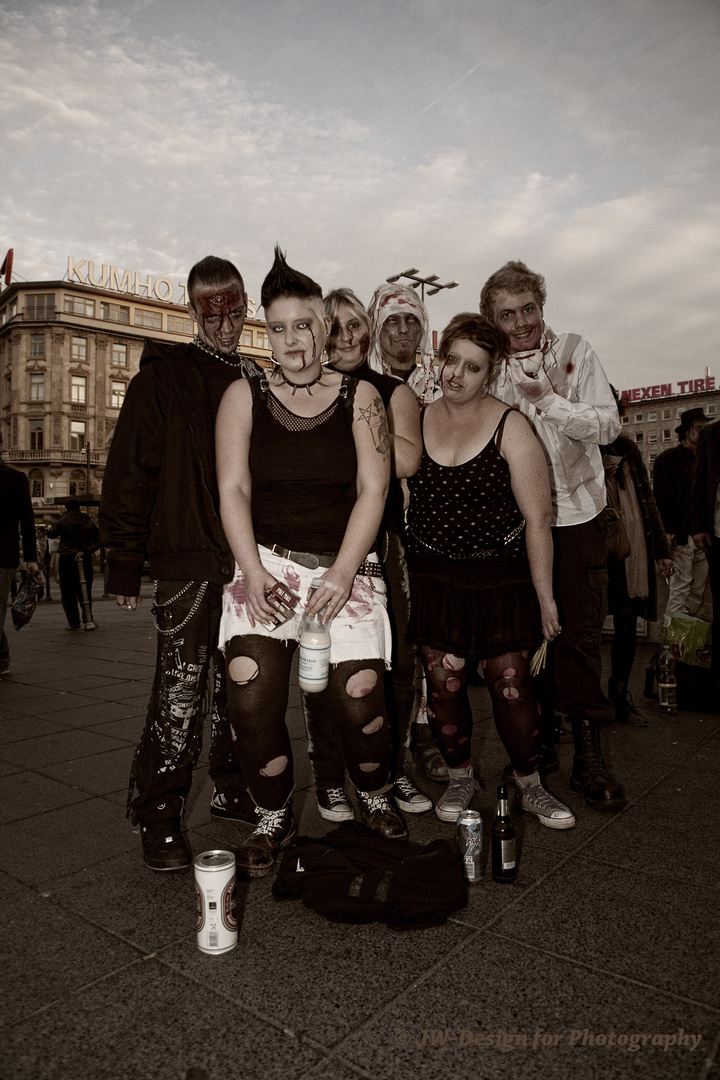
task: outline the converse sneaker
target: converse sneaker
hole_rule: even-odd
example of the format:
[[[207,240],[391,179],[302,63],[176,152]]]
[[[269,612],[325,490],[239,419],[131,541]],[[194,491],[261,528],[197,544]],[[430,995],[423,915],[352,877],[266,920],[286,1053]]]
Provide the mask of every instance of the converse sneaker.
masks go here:
[[[473,774],[472,768],[468,766],[467,770],[457,769],[449,769],[450,781],[445,791],[437,802],[435,808],[436,814],[441,821],[455,823],[459,814],[469,807],[476,792],[480,786]]]
[[[235,794],[218,792],[214,787],[210,802],[210,812],[212,816],[239,821],[252,825],[256,825],[257,817],[255,810],[255,805],[248,793]]]
[[[351,806],[342,787],[333,787],[326,789],[316,789],[317,807],[322,818],[329,821],[353,821],[355,816]]]
[[[423,813],[431,810],[433,805],[431,799],[416,787],[405,774],[396,779],[395,783],[388,793],[398,807],[408,813]]]
[[[408,835],[406,826],[402,818],[393,807],[386,795],[371,795],[358,789],[356,793],[362,822],[370,829],[387,839],[406,840]]]
[[[264,876],[273,868],[276,857],[283,848],[288,845],[295,833],[292,805],[290,804],[278,810],[269,810],[256,805],[256,814],[260,824],[238,847],[236,860],[238,872],[250,877]]]
[[[541,784],[539,774],[535,773],[530,776],[524,777],[516,777],[516,783],[518,799],[523,810],[536,815],[541,824],[554,829],[568,829],[574,827],[576,820],[572,811],[565,805],[551,795]]]

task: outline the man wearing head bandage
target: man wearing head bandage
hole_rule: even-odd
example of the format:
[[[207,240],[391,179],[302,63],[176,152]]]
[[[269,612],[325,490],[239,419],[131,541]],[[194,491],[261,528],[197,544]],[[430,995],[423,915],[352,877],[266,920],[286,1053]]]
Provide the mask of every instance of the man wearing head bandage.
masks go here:
[[[369,368],[379,373],[391,374],[403,379],[416,395],[421,406],[426,406],[442,393],[437,386],[427,310],[412,288],[392,283],[385,283],[376,289],[369,307],[373,327],[368,359]]]
[[[413,392],[423,408],[442,395],[437,383],[428,314],[425,306],[411,287],[387,282],[376,289],[368,309],[373,326],[367,362],[372,371],[402,379]],[[386,549],[385,566],[391,601],[397,624],[396,637],[397,660],[395,670],[416,671],[416,687],[419,672],[416,668],[415,647],[404,640],[409,614],[409,583],[405,556],[404,527],[401,521],[387,531],[384,545]],[[411,742],[414,763],[424,772],[427,779],[435,781],[448,779],[447,767],[431,736],[428,725],[425,694],[416,690],[414,707],[410,711],[415,717]],[[410,714],[399,725],[398,766],[402,772],[406,743],[410,736]],[[397,615],[402,607],[405,612],[404,616]]]

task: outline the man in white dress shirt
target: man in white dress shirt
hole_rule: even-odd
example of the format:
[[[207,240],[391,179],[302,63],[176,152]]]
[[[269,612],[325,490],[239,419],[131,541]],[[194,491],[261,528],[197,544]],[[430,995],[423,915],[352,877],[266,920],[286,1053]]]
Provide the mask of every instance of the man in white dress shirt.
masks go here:
[[[480,312],[507,334],[509,346],[491,385],[491,393],[527,416],[547,456],[553,498],[554,590],[563,632],[552,645],[558,704],[573,728],[575,755],[570,787],[583,792],[588,806],[615,811],[625,804],[624,791],[606,766],[600,749],[599,724],[614,721],[614,711],[601,689],[601,631],[607,608],[607,548],[598,517],[607,503],[600,445],[614,441],[622,427],[610,385],[593,348],[577,334],[556,334],[544,323],[543,312],[546,296],[544,278],[520,262],[509,262],[488,279],[481,292]]]

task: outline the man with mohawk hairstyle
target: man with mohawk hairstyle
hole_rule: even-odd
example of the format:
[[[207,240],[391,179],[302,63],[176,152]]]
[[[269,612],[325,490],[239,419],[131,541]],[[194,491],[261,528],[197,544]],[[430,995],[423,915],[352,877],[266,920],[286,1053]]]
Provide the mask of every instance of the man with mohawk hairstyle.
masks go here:
[[[198,327],[194,342],[169,347],[149,341],[141,359],[140,371],[130,383],[109,452],[100,510],[100,527],[108,553],[108,590],[129,613],[140,603],[141,568],[147,557],[155,584],[154,614],[158,633],[155,678],[144,731],[136,751],[130,778],[128,813],[140,827],[145,863],[155,871],[177,871],[189,866],[193,856],[180,824],[201,742],[206,705],[209,664],[217,641],[223,584],[232,578],[233,559],[219,519],[214,447],[214,418],[226,386],[256,370],[253,362],[236,353],[248,305],[241,274],[231,262],[210,255],[193,266],[188,277],[189,312]],[[253,811],[223,713],[222,672],[217,670],[210,771],[216,785],[211,800],[211,814],[245,821]]]

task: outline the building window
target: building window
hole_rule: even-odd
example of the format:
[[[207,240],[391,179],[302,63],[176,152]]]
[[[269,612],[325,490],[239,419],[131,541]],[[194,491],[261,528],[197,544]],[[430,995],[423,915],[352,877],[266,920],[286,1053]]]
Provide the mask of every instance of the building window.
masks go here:
[[[643,433],[641,432],[636,432],[635,439],[638,444],[642,444],[643,442]]]
[[[716,406],[715,404],[711,404],[706,407],[707,416],[708,415],[715,415],[716,413]]]
[[[102,319],[125,324],[129,324],[130,320],[130,307],[113,303],[100,302],[100,314]]]
[[[36,498],[40,498],[44,497],[44,474],[42,470],[36,468],[29,471],[28,478],[30,487],[31,497]]]
[[[29,422],[30,434],[30,450],[42,450],[44,446],[44,420],[32,420]]]
[[[162,316],[158,313],[138,308],[136,308],[134,318],[135,325],[151,329],[162,330]]]
[[[33,335],[31,338],[31,358],[44,358],[45,354],[45,335]]]
[[[40,374],[31,375],[30,386],[30,400],[40,402],[44,401],[44,376]]]
[[[641,423],[643,420],[643,414],[641,413],[636,413],[634,419],[635,423]]]
[[[256,333],[256,347],[261,348],[269,349],[269,339],[268,335],[266,331],[258,330]]]
[[[679,407],[676,411],[676,418],[680,419],[682,415],[685,410]]]
[[[657,456],[657,452],[656,451],[654,452],[650,452],[649,459],[650,463],[654,463],[655,460]]]
[[[253,347],[253,331],[249,328],[245,328],[242,333],[241,341],[243,346],[249,347]]]
[[[188,318],[184,318],[168,315],[167,318],[167,328],[168,332],[192,335],[193,329],[192,324],[192,320]]]
[[[86,426],[85,422],[71,421],[70,428],[70,449],[76,451],[81,451],[84,449],[86,440]]]
[[[66,295],[64,299],[64,312],[89,317],[94,317],[95,313],[95,301],[84,297],[76,296],[68,296]]]
[[[113,343],[112,348],[112,363],[117,366],[127,367],[127,346],[123,344]]]
[[[627,415],[623,415],[622,418],[622,424],[624,425],[628,425],[629,423],[629,418]]]
[[[80,337],[72,337],[72,347],[71,351],[72,359],[78,361],[86,361],[87,357],[87,339]]]
[[[73,404],[86,404],[87,398],[87,381],[86,377],[73,375],[71,378],[71,400]]]
[[[671,409],[667,408],[662,410],[662,419],[665,420],[669,420],[671,417]]]
[[[86,491],[86,475],[81,469],[75,469],[71,471],[69,478],[69,492],[70,496],[78,496],[85,495]]]
[[[662,438],[662,442],[670,441],[671,433],[670,429],[663,429]]]
[[[657,413],[656,411],[652,411],[648,413],[648,421],[651,422],[656,422],[657,420]]]
[[[657,431],[653,431],[648,433],[648,442],[651,443],[656,443],[657,441]]]
[[[126,384],[121,381],[112,380],[111,397],[111,407],[116,408],[121,408],[124,400],[126,388]]]
[[[25,296],[25,317],[28,319],[37,319],[54,318],[55,312],[54,304],[55,298],[54,294],[38,294]]]

